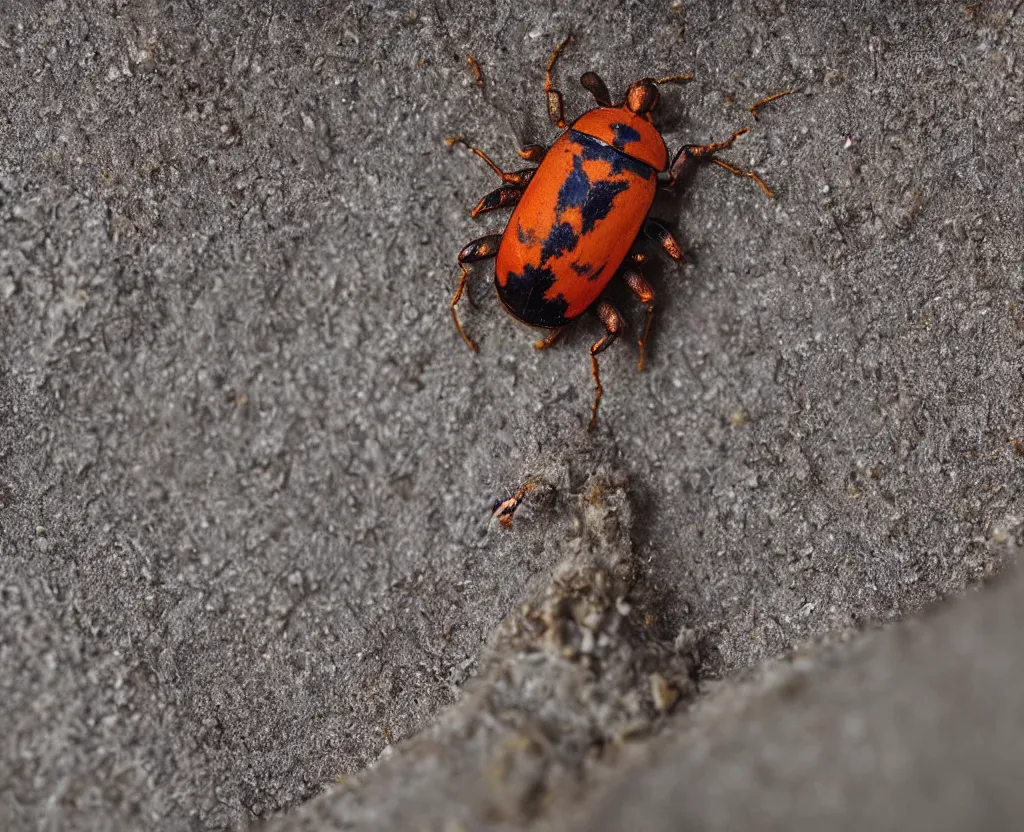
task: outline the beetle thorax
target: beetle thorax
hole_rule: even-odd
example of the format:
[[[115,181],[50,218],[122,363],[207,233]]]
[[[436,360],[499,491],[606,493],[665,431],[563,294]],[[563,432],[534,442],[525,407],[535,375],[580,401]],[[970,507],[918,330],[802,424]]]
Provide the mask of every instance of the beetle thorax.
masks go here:
[[[650,165],[657,171],[666,170],[668,158],[664,141],[660,133],[647,116],[635,113],[626,106],[616,107],[599,107],[585,113],[572,125],[572,129],[593,137],[629,156]]]

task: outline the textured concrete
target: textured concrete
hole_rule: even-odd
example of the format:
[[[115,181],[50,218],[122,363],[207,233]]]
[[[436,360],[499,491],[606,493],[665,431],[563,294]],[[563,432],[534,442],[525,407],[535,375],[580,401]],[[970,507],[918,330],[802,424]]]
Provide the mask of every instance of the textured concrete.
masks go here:
[[[497,625],[548,584],[564,553],[570,500],[598,469],[611,471],[631,507],[629,600],[659,644],[690,632],[699,692],[816,639],[902,619],[997,572],[1024,522],[1024,196],[1024,13],[1011,2],[906,6],[866,2],[843,14],[828,2],[634,5],[602,1],[581,6],[327,4],[0,2],[0,736],[0,818],[8,828],[225,828],[293,808],[426,726],[455,701]],[[757,168],[780,194],[768,202],[753,184],[709,167],[657,210],[688,247],[688,266],[654,265],[649,276],[660,298],[648,370],[637,376],[631,337],[604,353],[600,429],[583,434],[592,392],[586,350],[600,332],[590,319],[542,354],[496,304],[481,267],[462,313],[482,352],[469,354],[448,319],[455,253],[470,238],[501,227],[501,217],[471,221],[467,208],[498,183],[483,164],[442,140],[458,132],[511,166],[516,142],[550,140],[541,91],[545,56],[568,30],[576,35],[557,72],[572,114],[589,104],[573,78],[594,68],[616,93],[638,76],[694,71],[694,83],[666,90],[657,116],[672,147],[753,128],[725,158]],[[489,504],[533,475],[550,482],[506,533],[488,523]],[[745,105],[790,85],[799,91],[750,118]],[[636,331],[641,311],[619,290],[612,293]],[[479,58],[488,88],[474,86],[466,55]]]
[[[575,491],[566,481],[548,508],[557,516],[561,559],[550,582],[536,591],[502,626],[482,657],[480,674],[466,685],[464,698],[430,727],[368,771],[346,782],[343,787],[279,819],[269,828],[282,830],[332,828],[386,829],[515,828],[544,819],[558,798],[579,793],[587,772],[601,756],[656,731],[676,703],[692,695],[696,652],[692,631],[684,629],[673,639],[658,639],[646,611],[627,602],[638,570],[630,540],[632,511],[620,480],[601,468]]]
[[[687,677],[694,658],[689,630],[682,631],[671,645],[651,638],[641,610],[599,604],[600,588],[623,588],[624,582],[593,580],[629,563],[632,555],[615,536],[596,532],[610,515],[623,530],[630,514],[621,494],[605,489],[603,502],[595,502],[592,483],[579,495],[575,512],[584,516],[547,591],[506,622],[480,676],[467,685],[467,696],[433,725],[369,771],[278,820],[271,829],[516,829],[571,830],[885,829],[902,830],[1017,829],[1024,807],[1018,773],[1024,763],[1024,661],[1018,640],[1024,621],[1024,583],[1019,572],[1003,585],[931,612],[923,621],[903,622],[885,631],[819,644],[767,665],[743,681],[707,685],[697,699]],[[585,654],[577,648],[589,618],[599,646]],[[671,714],[673,700],[657,697],[655,680],[682,697]]]
[[[685,816],[687,829],[739,829],[946,830],[1019,828],[1024,806],[1019,774],[1024,764],[1024,661],[1019,642],[1024,620],[1024,584],[1017,575],[1012,584],[969,599],[955,609],[860,642],[802,658],[737,691],[724,692],[682,721],[670,738],[638,751],[641,761],[591,785],[588,803],[575,807],[573,823],[560,816],[553,828],[589,830],[676,830]]]

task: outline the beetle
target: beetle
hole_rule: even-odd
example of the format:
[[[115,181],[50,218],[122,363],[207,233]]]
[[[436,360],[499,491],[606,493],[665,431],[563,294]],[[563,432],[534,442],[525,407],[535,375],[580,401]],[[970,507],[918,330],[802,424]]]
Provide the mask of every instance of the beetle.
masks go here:
[[[736,167],[714,156],[729,147],[750,128],[737,129],[726,141],[682,146],[669,165],[666,143],[651,117],[659,99],[659,85],[690,80],[692,75],[646,78],[631,83],[622,102],[615,105],[603,80],[594,71],[583,74],[579,81],[598,104],[567,126],[562,93],[553,86],[552,71],[570,36],[556,46],[547,63],[544,89],[550,121],[563,132],[548,149],[532,144],[519,151],[521,158],[539,167],[506,172],[481,151],[458,136],[445,140],[450,147],[461,142],[501,176],[502,186],[484,196],[471,212],[473,217],[502,208],[515,207],[503,232],[474,239],[457,254],[461,277],[450,306],[456,329],[473,352],[479,349],[463,329],[457,310],[470,274],[469,264],[495,257],[495,290],[507,312],[527,325],[551,330],[547,336],[533,344],[538,349],[548,348],[571,322],[593,307],[606,333],[589,348],[595,389],[589,429],[595,428],[602,389],[597,356],[623,332],[625,320],[609,301],[600,297],[611,280],[620,277],[646,309],[646,323],[639,341],[638,370],[643,370],[656,297],[640,268],[648,257],[633,248],[641,232],[654,241],[677,263],[683,260],[682,248],[666,227],[648,216],[660,183],[671,189],[696,162],[709,161],[734,174],[753,179],[770,199],[775,194],[757,174]],[[750,110],[788,94],[788,90],[755,103]],[[657,177],[667,171],[667,181]]]
[[[497,499],[491,505],[491,518],[497,520],[505,529],[511,529],[514,515],[525,498],[528,492],[537,487],[538,483],[531,481],[526,483],[517,490],[515,494],[505,500]]]

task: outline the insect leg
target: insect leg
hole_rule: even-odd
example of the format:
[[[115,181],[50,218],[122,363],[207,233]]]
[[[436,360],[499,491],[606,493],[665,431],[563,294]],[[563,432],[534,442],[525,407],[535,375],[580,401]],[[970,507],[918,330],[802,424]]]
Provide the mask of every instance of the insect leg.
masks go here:
[[[627,285],[641,303],[646,305],[647,315],[645,327],[643,333],[638,342],[640,356],[637,367],[637,371],[642,371],[645,365],[646,345],[653,319],[655,295],[654,290],[646,280],[638,267],[634,265],[628,265],[623,267],[620,274]]]
[[[457,259],[461,270],[460,282],[450,304],[451,313],[456,327],[460,335],[469,348],[474,352],[478,352],[478,347],[466,334],[459,319],[456,307],[464,292],[468,281],[469,270],[466,264],[496,256],[501,240],[502,234],[493,234],[476,239],[465,246],[460,252]]]
[[[547,336],[542,339],[536,341],[532,344],[536,349],[541,350],[548,348],[559,338],[566,328],[564,325],[551,331]]]
[[[717,158],[711,158],[711,162],[735,175],[753,179],[761,188],[767,197],[771,199],[775,197],[775,193],[771,189],[760,177],[757,173],[738,168]]]
[[[681,83],[691,81],[695,77],[690,73],[670,76],[655,79],[655,83],[659,85],[669,83]]]
[[[661,223],[651,218],[647,218],[644,223],[643,228],[644,234],[659,244],[670,257],[677,261],[682,262],[684,258],[681,246],[668,229],[664,227]]]
[[[761,107],[793,93],[794,89],[789,89],[782,92],[771,95],[761,99],[753,104],[748,109],[755,121],[757,121],[757,110]]]
[[[519,202],[524,192],[523,188],[513,187],[501,187],[487,194],[480,201],[472,210],[471,215],[475,218],[483,213],[515,205]]]
[[[560,53],[571,41],[571,36],[564,39],[554,50],[549,59],[546,69],[545,85],[544,89],[546,98],[548,112],[551,123],[560,129],[564,129],[566,125],[564,117],[564,105],[562,93],[554,87],[551,77],[551,73]]]
[[[542,161],[548,149],[540,145],[532,144],[524,147],[517,152],[526,161],[538,164]]]
[[[730,138],[721,142],[710,143],[705,145],[687,145],[680,149],[673,161],[669,171],[669,188],[674,187],[677,183],[696,162],[709,161],[736,175],[751,178],[758,184],[769,198],[774,198],[774,193],[760,177],[756,172],[743,170],[721,160],[713,156],[717,152],[731,148],[736,139],[748,132],[750,128],[743,128],[734,132]]]
[[[624,327],[624,320],[615,308],[608,301],[600,301],[596,308],[596,313],[606,329],[606,334],[590,348],[590,353],[592,365],[592,373],[595,383],[595,397],[592,407],[592,417],[587,430],[592,430],[596,427],[598,408],[603,392],[603,388],[600,381],[598,362],[596,356],[615,340]]]
[[[481,150],[469,144],[460,136],[456,136],[445,139],[446,146],[451,147],[458,143],[463,145],[480,158],[496,172],[505,184],[518,187],[525,187],[534,174],[535,169],[527,169],[509,172],[504,171]]]
[[[581,76],[580,81],[581,85],[589,92],[593,95],[598,105],[602,107],[610,107],[614,106],[607,87],[604,81],[595,72],[587,72]]]

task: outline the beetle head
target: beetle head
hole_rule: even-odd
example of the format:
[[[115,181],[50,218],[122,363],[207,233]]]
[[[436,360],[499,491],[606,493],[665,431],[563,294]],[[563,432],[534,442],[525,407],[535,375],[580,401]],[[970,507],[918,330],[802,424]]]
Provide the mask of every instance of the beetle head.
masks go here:
[[[638,115],[646,115],[654,109],[659,99],[659,94],[655,80],[650,78],[646,78],[633,82],[629,87],[626,95],[625,104],[628,109]]]

